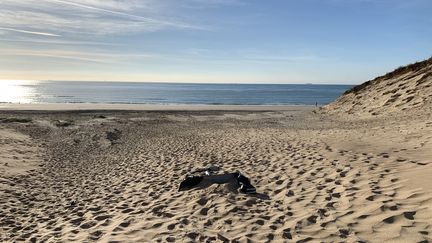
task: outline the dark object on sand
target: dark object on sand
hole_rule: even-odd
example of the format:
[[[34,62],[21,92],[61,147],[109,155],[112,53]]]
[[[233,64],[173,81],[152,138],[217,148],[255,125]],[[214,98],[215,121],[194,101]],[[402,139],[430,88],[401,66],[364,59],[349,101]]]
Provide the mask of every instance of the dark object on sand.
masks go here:
[[[116,141],[119,140],[121,137],[122,132],[120,130],[116,129],[115,129],[111,131],[107,131],[106,134],[106,138],[110,141],[112,145],[118,142]]]
[[[256,189],[250,182],[249,178],[248,178],[243,175],[239,173],[233,173],[238,175],[236,176],[237,182],[240,187],[240,191],[243,193],[250,194],[254,194],[256,193]]]
[[[0,122],[5,123],[28,123],[32,121],[31,119],[23,118],[19,118],[13,117],[11,118],[0,118]]]
[[[203,185],[220,184],[233,183],[237,184],[240,188],[240,192],[247,194],[255,194],[256,190],[254,186],[250,183],[250,179],[238,172],[233,173],[217,174],[213,174],[213,170],[204,170],[205,175],[197,176],[188,176],[181,182],[179,187],[179,191],[189,190],[194,188],[198,188]]]
[[[187,176],[180,184],[179,191],[188,190],[193,188],[197,186],[203,179],[203,177],[201,176]]]
[[[67,120],[56,120],[55,123],[56,126],[59,127],[67,127],[73,125],[73,121]]]

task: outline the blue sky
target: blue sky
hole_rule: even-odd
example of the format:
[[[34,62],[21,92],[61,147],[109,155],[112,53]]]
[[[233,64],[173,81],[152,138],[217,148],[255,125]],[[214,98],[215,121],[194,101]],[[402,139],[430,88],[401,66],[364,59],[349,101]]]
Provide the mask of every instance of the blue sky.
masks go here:
[[[39,80],[80,80],[197,82],[244,83],[322,83],[349,84],[360,83],[403,65],[432,56],[432,1],[427,0],[253,0],[44,0],[0,0],[0,79]]]

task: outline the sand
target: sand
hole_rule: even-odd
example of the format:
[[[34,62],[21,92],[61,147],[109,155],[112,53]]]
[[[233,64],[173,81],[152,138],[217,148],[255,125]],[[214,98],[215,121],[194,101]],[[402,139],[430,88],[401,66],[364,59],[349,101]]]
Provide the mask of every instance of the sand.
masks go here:
[[[34,171],[37,167],[41,158],[40,150],[35,142],[28,136],[10,129],[5,128],[1,127],[0,134],[0,189],[5,189],[7,183],[11,183],[10,178],[21,175],[25,175],[29,171]]]
[[[354,117],[383,116],[392,115],[397,118],[401,114],[406,116],[406,113],[416,116],[420,114],[432,114],[432,57],[426,60],[398,68],[393,71],[354,87],[341,96],[334,102],[324,107],[326,113],[350,115]]]
[[[0,103],[0,110],[10,110],[14,111],[19,110],[61,111],[70,110],[68,111],[85,110],[89,111],[98,110],[127,110],[150,111],[207,111],[212,110],[235,111],[288,111],[307,110],[311,110],[315,108],[314,106],[298,105],[197,105],[190,105],[174,104],[170,105],[158,104],[113,104],[91,103],[58,103],[28,104],[6,103]]]
[[[0,242],[237,242],[431,242],[432,207],[430,173],[432,166],[432,125],[430,113],[403,117],[360,117],[356,119],[343,115],[325,114],[307,109],[272,110],[269,106],[266,111],[253,110],[241,111],[237,106],[236,111],[219,109],[214,110],[162,111],[87,110],[83,111],[0,111],[0,118],[24,118],[32,120],[0,119],[0,153],[2,157],[0,172]],[[258,195],[244,195],[229,185],[212,185],[204,189],[177,192],[179,183],[191,170],[217,164],[228,172],[239,170],[250,178],[258,190]]]

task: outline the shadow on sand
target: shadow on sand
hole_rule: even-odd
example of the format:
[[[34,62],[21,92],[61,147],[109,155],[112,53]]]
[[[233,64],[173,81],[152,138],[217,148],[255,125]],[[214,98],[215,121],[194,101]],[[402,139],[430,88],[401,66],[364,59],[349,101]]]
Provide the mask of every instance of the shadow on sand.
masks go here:
[[[239,192],[240,187],[236,180],[231,180],[228,182],[222,183],[218,183],[210,181],[203,181],[195,187],[188,190],[203,190],[208,188],[213,185],[217,185],[224,186],[221,188],[219,187],[215,188],[214,192],[219,193],[224,193],[229,192],[235,194],[241,194],[246,196],[258,198],[262,200],[269,200],[271,199],[267,194],[258,192],[248,194]]]

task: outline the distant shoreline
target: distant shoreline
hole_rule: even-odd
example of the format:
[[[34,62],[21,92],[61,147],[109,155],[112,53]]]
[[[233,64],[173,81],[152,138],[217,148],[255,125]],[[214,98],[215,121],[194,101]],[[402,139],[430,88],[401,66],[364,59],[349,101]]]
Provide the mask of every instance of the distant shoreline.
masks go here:
[[[76,110],[126,110],[159,111],[205,111],[209,110],[234,111],[279,111],[312,110],[316,107],[312,105],[206,105],[184,104],[170,104],[166,105],[160,104],[117,104],[95,103],[56,103],[34,104],[1,103],[0,106],[0,110],[40,110],[58,111],[69,110],[67,111]]]
[[[112,82],[108,83],[94,82],[81,83],[77,82],[45,82],[28,85],[21,83],[9,82],[0,87],[5,95],[0,97],[0,103],[39,104],[51,103],[56,104],[124,104],[181,105],[185,104],[204,105],[304,105],[327,104],[333,101],[352,86],[348,85],[271,85],[209,84],[182,84],[130,83]]]
[[[270,82],[272,83],[266,82],[230,82],[186,82],[164,81],[150,81],[128,80],[123,80],[125,81],[119,80],[24,80],[4,79],[0,79],[0,82],[4,81],[9,82],[22,82],[26,83],[37,82],[55,82],[72,83],[76,82],[87,83],[123,83],[127,84],[130,83],[134,84],[138,83],[145,84],[159,84],[192,85],[323,85],[327,86],[332,85],[340,85],[355,86],[361,83],[347,83],[349,84],[343,83],[300,83],[302,82],[294,83],[286,83]]]

